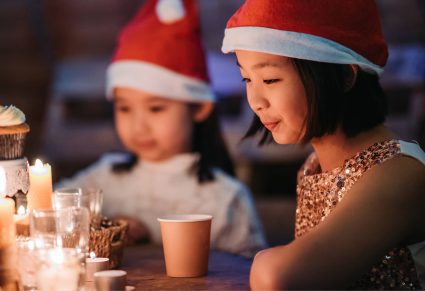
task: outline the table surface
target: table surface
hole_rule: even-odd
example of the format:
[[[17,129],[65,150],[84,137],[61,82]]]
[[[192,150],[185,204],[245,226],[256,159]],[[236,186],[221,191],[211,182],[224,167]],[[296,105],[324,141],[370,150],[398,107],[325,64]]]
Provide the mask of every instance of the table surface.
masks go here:
[[[249,290],[249,272],[252,261],[246,258],[228,253],[215,251],[210,252],[208,272],[207,276],[195,278],[171,278],[166,275],[164,258],[161,246],[145,245],[140,246],[125,247],[121,269],[127,271],[127,285],[135,286],[135,290],[228,290]]]

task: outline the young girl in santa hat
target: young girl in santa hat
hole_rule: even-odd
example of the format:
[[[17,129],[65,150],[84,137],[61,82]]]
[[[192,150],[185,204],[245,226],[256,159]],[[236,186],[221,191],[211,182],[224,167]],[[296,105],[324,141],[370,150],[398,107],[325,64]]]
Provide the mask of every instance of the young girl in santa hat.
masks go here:
[[[315,150],[302,167],[298,175],[295,240],[288,245],[271,248],[258,253],[253,262],[250,278],[251,287],[256,290],[289,289],[343,289],[350,287],[365,289],[425,289],[425,192],[425,154],[417,144],[400,140],[383,124],[387,113],[385,96],[379,83],[379,76],[387,59],[387,47],[381,31],[377,9],[373,0],[247,0],[228,22],[222,48],[224,52],[235,52],[243,79],[246,83],[247,99],[256,116],[246,136],[261,133],[263,144],[271,137],[279,144],[311,143]]]
[[[71,179],[63,181],[58,186],[98,187],[104,190],[104,213],[109,216],[125,215],[130,222],[130,238],[137,241],[146,238],[148,232],[153,243],[161,243],[160,228],[157,218],[164,215],[196,213],[211,214],[213,218],[211,233],[211,247],[246,256],[251,256],[266,245],[261,224],[257,216],[251,193],[242,183],[233,177],[232,164],[220,133],[219,126],[214,110],[214,95],[209,85],[206,64],[200,38],[200,29],[195,0],[174,1],[164,0],[149,0],[122,32],[114,58],[107,71],[107,96],[113,100],[116,128],[119,138],[131,155],[107,154],[94,164]]]

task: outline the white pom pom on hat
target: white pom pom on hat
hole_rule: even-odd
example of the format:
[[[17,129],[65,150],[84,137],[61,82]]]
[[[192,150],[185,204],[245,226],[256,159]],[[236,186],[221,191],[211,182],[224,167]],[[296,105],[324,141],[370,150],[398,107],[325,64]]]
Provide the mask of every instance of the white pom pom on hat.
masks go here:
[[[161,22],[166,24],[170,24],[179,20],[183,19],[185,15],[185,11],[184,6],[181,0],[159,0],[156,6],[156,13],[158,17]]]

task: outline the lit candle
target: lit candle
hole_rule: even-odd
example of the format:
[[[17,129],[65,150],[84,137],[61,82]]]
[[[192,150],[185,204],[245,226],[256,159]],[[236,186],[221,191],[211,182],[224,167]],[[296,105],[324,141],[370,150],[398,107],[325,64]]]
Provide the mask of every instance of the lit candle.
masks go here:
[[[17,263],[19,274],[20,274],[21,282],[25,290],[36,290],[36,259],[35,246],[33,240],[28,237],[18,237],[16,241],[17,250],[18,258],[18,265]]]
[[[52,209],[52,183],[51,168],[49,164],[44,164],[38,159],[37,159],[34,166],[30,166],[29,176],[30,180],[30,187],[29,192],[27,196],[28,204],[28,210],[41,209]]]
[[[19,237],[19,235],[25,236],[29,236],[29,217],[24,206],[22,205],[18,207],[18,209],[17,214],[14,215],[14,219],[16,226],[16,233]]]
[[[89,258],[86,258],[86,281],[93,281],[94,279],[93,275],[97,272],[107,270],[109,269],[109,258],[101,258],[100,256],[98,259],[92,251]]]
[[[36,278],[38,290],[43,291],[59,290],[64,291],[77,291],[81,267],[75,250],[69,249],[49,249],[38,253],[38,262],[39,264],[36,273]]]
[[[14,211],[15,207],[14,202],[12,199],[5,198],[6,192],[5,194],[6,188],[6,176],[3,167],[0,167],[0,248],[11,246],[15,243],[16,236],[15,232],[14,215]]]

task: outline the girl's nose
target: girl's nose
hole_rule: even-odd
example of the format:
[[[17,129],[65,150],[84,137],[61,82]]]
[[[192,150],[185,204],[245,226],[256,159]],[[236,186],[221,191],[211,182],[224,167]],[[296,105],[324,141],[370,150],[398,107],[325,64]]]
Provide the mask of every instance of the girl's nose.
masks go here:
[[[262,93],[257,90],[250,90],[247,95],[248,95],[248,102],[250,106],[254,112],[258,112],[262,110],[263,110],[269,106],[269,104],[268,100],[264,97]]]
[[[140,134],[145,133],[148,131],[149,127],[147,121],[143,116],[139,115],[133,120],[132,128],[135,135],[136,134]]]

